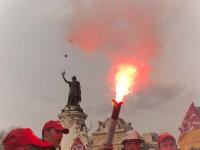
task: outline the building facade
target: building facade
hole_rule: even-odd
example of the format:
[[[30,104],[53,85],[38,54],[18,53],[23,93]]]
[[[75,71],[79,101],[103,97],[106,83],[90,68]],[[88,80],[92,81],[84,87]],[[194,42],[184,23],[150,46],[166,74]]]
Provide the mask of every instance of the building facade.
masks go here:
[[[192,103],[187,111],[185,116],[182,122],[181,126],[179,130],[180,130],[180,135],[178,141],[179,145],[181,149],[182,150],[200,150],[200,107],[195,107],[194,103]]]
[[[105,143],[107,132],[109,128],[111,121],[110,117],[103,122],[99,121],[98,124],[98,129],[93,133],[92,134],[91,138],[90,136],[92,143],[92,150],[97,150],[101,144]],[[121,143],[123,138],[126,131],[134,129],[133,128],[130,122],[126,123],[122,118],[119,118],[117,124],[115,133],[113,141],[113,146],[114,150],[121,150],[123,146],[122,145]],[[156,150],[157,148],[157,143],[156,143],[158,135],[155,133],[146,133],[141,135],[145,141],[145,142],[143,145],[143,149],[146,150],[151,150],[149,149]]]

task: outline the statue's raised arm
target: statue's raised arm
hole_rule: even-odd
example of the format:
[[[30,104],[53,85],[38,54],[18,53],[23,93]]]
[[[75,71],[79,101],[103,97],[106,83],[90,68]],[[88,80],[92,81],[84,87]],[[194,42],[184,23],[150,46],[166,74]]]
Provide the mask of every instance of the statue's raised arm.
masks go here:
[[[69,84],[71,83],[65,78],[65,69],[62,73],[62,76],[65,82]]]

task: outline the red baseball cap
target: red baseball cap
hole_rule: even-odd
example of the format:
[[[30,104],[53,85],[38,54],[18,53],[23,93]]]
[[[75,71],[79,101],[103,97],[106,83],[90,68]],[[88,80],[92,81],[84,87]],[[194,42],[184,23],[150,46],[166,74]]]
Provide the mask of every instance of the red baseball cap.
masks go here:
[[[69,133],[69,129],[65,128],[61,125],[60,121],[55,121],[51,120],[47,122],[46,122],[43,127],[42,132],[43,135],[44,133],[44,131],[48,129],[53,128],[57,130],[61,131],[65,134],[68,134]]]
[[[170,134],[166,132],[167,133],[163,133],[159,136],[157,142],[159,146],[164,140],[169,139],[174,139],[172,140],[176,141],[174,137]]]
[[[29,128],[18,128],[16,129],[15,129],[9,132],[8,134],[3,141],[3,143],[5,150],[15,150],[19,147],[22,147],[28,145],[32,145],[45,148],[49,148],[53,145],[48,142],[40,140],[39,138],[34,135],[33,131]]]

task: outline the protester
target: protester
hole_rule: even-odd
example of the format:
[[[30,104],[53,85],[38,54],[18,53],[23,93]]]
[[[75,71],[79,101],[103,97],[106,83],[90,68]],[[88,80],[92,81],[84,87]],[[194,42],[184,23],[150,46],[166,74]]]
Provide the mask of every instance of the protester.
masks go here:
[[[122,141],[123,147],[124,150],[141,150],[142,146],[142,144],[144,141],[143,139],[137,131],[133,130],[129,131],[126,132],[124,137]]]
[[[177,146],[175,138],[170,134],[168,133],[165,133],[161,134],[158,138],[157,143],[158,141],[158,149],[161,150],[177,150]]]
[[[8,133],[8,134],[3,141],[4,150],[48,150],[48,148],[52,147],[52,144],[48,143],[50,142],[43,141],[36,137],[30,128],[16,128],[18,129],[14,129]]]
[[[47,141],[51,143],[52,143],[54,148],[51,150],[55,150],[56,148],[60,149],[60,143],[62,139],[63,135],[64,134],[68,134],[69,132],[70,131],[66,128],[63,128],[60,122],[61,121],[55,121],[51,120],[47,122],[46,122],[43,127],[42,132],[42,134],[43,140]]]

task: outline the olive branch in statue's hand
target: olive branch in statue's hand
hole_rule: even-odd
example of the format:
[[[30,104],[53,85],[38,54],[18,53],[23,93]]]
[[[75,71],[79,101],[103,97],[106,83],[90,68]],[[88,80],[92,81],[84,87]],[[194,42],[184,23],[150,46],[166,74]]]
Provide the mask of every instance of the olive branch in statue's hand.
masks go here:
[[[70,84],[70,80],[69,82],[65,77],[65,69],[62,73],[62,76],[65,82],[69,84]]]
[[[62,76],[66,75],[65,74],[65,69],[62,73]]]

